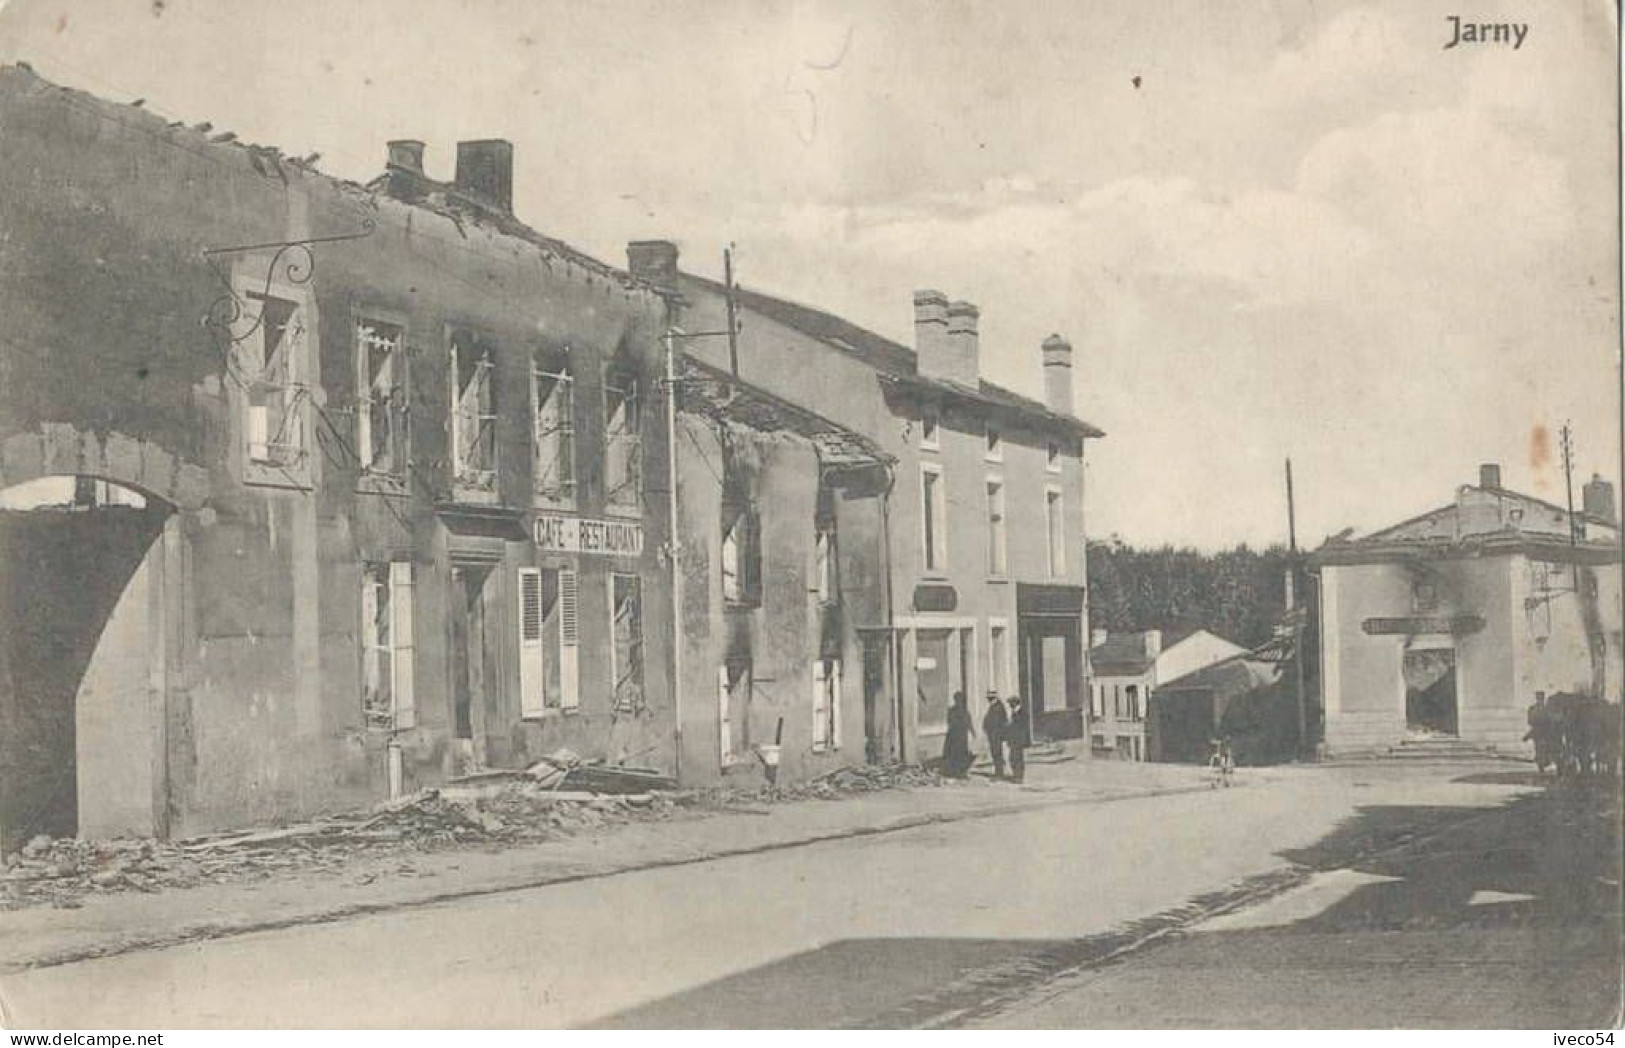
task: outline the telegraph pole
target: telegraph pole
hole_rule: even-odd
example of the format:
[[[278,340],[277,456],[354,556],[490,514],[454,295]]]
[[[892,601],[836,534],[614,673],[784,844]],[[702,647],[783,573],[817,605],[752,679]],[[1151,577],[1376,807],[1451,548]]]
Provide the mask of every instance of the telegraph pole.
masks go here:
[[[1560,431],[1561,437],[1561,449],[1566,491],[1568,518],[1568,528],[1571,545],[1577,545],[1578,527],[1574,512],[1572,484],[1572,465],[1573,451],[1572,430],[1569,422],[1565,421]]]
[[[1294,487],[1291,461],[1289,457],[1285,460],[1285,469],[1289,538],[1289,552],[1285,578],[1285,601],[1292,633],[1298,749],[1300,758],[1307,752],[1307,725],[1303,641],[1303,617],[1296,605],[1297,574],[1299,557],[1296,541]]]
[[[726,323],[731,374],[736,382],[739,377],[739,370],[737,308],[733,275],[732,254],[732,243],[724,251],[725,296],[726,306]]]

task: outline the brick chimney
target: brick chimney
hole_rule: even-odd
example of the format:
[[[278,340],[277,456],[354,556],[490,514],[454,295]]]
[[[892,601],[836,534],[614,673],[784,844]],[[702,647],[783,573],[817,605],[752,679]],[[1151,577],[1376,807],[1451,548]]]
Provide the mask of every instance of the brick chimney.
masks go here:
[[[666,240],[643,240],[629,242],[626,249],[628,262],[628,269],[632,276],[662,291],[676,292],[678,285],[678,271],[679,250],[676,244]]]
[[[1489,489],[1501,489],[1501,476],[1500,465],[1493,463],[1486,463],[1479,466],[1479,487]]]
[[[512,215],[513,165],[513,145],[502,138],[459,142],[457,148],[455,186],[460,193],[505,214]]]
[[[920,374],[935,377],[943,377],[951,354],[947,297],[940,291],[925,289],[913,292],[917,369]]]
[[[1143,649],[1147,658],[1154,659],[1160,655],[1162,650],[1162,632],[1159,628],[1143,631]]]
[[[1072,376],[1072,364],[1073,350],[1069,341],[1057,333],[1046,338],[1042,344],[1042,362],[1044,378],[1046,406],[1056,414],[1070,416],[1074,414],[1074,398]]]
[[[964,301],[954,301],[948,306],[947,315],[949,352],[946,371],[941,377],[950,379],[972,389],[978,388],[980,379],[979,356],[979,309],[974,304]]]
[[[1582,502],[1585,516],[1603,521],[1611,525],[1617,525],[1614,490],[1612,483],[1602,478],[1601,474],[1593,474],[1593,478],[1582,487]]]
[[[425,143],[418,140],[400,139],[388,141],[386,166],[389,193],[398,199],[410,201],[420,198],[423,192]]]
[[[1109,638],[1109,630],[1101,628],[1092,628],[1090,635],[1090,649],[1098,648],[1105,644]]]

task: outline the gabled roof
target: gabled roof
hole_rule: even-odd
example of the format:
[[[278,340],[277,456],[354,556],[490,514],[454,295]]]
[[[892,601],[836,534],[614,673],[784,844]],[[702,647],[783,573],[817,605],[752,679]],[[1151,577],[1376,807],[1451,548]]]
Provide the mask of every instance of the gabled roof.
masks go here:
[[[1541,559],[1601,563],[1619,559],[1617,524],[1578,510],[1572,516],[1587,527],[1588,537],[1572,542],[1568,534],[1570,515],[1565,508],[1535,497],[1496,486],[1465,486],[1459,489],[1456,501],[1410,518],[1358,538],[1332,538],[1312,554],[1313,564],[1373,563],[1416,558],[1521,553]]]
[[[1211,688],[1232,694],[1244,692],[1274,684],[1279,678],[1280,669],[1277,665],[1243,655],[1234,657],[1203,667],[1158,687],[1159,694],[1178,689]]]
[[[1104,437],[1104,431],[1076,417],[1056,413],[1042,403],[982,379],[976,388],[919,374],[916,351],[826,311],[738,286],[733,291],[739,305],[819,340],[872,366],[891,388],[904,389],[937,397],[955,398],[1019,415],[1026,422],[1062,429],[1085,438]],[[686,272],[679,278],[716,294],[727,294],[724,284]]]

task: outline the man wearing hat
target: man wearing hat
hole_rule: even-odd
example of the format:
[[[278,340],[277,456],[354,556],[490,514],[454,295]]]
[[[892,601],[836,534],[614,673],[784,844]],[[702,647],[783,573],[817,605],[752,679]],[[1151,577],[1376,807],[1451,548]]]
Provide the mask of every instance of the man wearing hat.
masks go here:
[[[994,779],[1002,779],[1005,774],[1005,762],[1004,745],[1010,718],[1005,706],[995,691],[990,689],[987,694],[987,707],[983,720],[984,735],[987,740],[994,769]]]

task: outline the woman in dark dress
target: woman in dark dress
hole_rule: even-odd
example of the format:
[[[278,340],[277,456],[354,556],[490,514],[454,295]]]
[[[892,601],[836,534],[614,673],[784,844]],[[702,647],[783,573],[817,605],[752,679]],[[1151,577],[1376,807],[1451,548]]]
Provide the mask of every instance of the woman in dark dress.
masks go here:
[[[964,692],[955,692],[947,717],[947,728],[942,763],[945,775],[956,778],[965,778],[974,760],[970,745],[973,727],[966,703]]]

